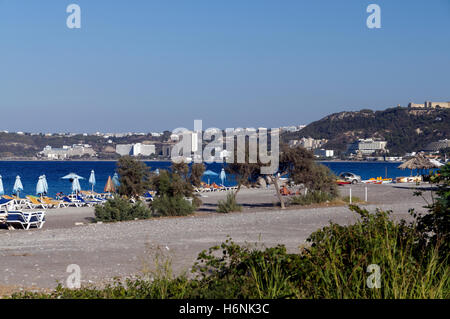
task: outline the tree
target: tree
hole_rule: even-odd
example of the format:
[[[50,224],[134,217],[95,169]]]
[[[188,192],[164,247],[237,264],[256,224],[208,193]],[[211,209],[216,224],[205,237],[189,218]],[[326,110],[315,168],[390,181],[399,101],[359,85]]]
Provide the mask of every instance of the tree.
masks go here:
[[[302,184],[312,191],[319,191],[328,193],[334,197],[338,194],[335,182],[335,177],[327,167],[315,163],[313,153],[301,147],[290,148],[285,144],[281,146],[281,151],[278,172],[271,177],[273,181],[276,193],[282,209],[285,209],[284,199],[280,191],[280,184],[279,180],[281,176],[288,176],[289,180],[295,184]],[[233,163],[228,165],[227,171],[237,177],[238,185],[237,191],[233,194],[236,196],[242,185],[248,185],[256,181],[258,177],[266,177],[259,172],[263,164],[259,163],[248,163],[248,147],[246,154],[246,159],[244,163]]]
[[[172,171],[164,170],[160,171],[159,175],[155,175],[152,179],[152,184],[157,196],[152,203],[152,209],[157,215],[170,216],[184,216],[192,213],[195,209],[201,205],[201,200],[195,195],[193,187],[189,180],[179,174],[179,170],[172,168]],[[185,199],[187,198],[192,198],[192,204]],[[180,166],[176,167],[183,170],[180,171],[185,172],[184,168]]]
[[[172,172],[179,175],[184,181],[188,181],[189,173],[189,167],[187,163],[183,162],[178,163],[172,162],[171,168]]]
[[[151,175],[150,168],[144,163],[135,159],[130,156],[123,156],[118,160],[117,165],[117,172],[120,177],[120,185],[118,191],[119,195],[124,195],[130,197],[137,197],[144,194],[151,186]]]
[[[201,184],[201,179],[205,170],[205,165],[202,163],[194,163],[191,168],[190,181],[192,184],[193,185],[199,187]]]

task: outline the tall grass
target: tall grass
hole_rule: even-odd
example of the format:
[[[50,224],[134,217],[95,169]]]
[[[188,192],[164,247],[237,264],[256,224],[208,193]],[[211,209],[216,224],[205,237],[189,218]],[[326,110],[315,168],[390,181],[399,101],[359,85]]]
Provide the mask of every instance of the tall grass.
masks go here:
[[[217,212],[223,213],[238,212],[242,211],[242,206],[241,206],[237,203],[235,193],[231,192],[227,194],[226,200],[219,200],[218,203]]]

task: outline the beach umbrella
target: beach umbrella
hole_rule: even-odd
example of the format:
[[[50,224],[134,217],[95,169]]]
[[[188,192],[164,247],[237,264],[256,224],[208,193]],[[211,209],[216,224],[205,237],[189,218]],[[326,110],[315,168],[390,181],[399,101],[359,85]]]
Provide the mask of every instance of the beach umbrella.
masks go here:
[[[157,175],[161,174],[160,173],[159,169],[158,168],[153,172]]]
[[[62,179],[66,179],[73,180],[76,178],[80,180],[83,179],[84,179],[84,178],[74,173],[71,173],[63,177],[62,178]]]
[[[111,178],[111,176],[109,176],[106,184],[104,188],[104,192],[110,193],[115,192],[115,187],[113,182]]]
[[[115,188],[116,187],[120,186],[119,177],[117,173],[116,172],[113,176],[112,180],[114,184]]]
[[[432,163],[429,159],[425,158],[422,154],[419,154],[414,157],[400,165],[398,168],[403,169],[410,169],[411,171],[411,176],[412,174],[412,170],[414,169],[418,170],[425,169],[429,169],[436,168],[436,165]]]
[[[74,178],[72,182],[72,192],[77,193],[81,191],[81,187],[79,181],[79,179],[78,178]]]
[[[222,182],[222,185],[224,185],[224,182],[226,178],[226,174],[224,169],[223,167],[220,174],[220,178]]]
[[[4,195],[5,193],[4,194],[4,189],[2,180],[2,176],[0,174],[0,195]]]
[[[209,183],[210,185],[210,180],[209,178],[212,177],[216,177],[220,175],[210,170],[206,170],[203,174],[203,176],[207,176],[208,178],[208,185]]]
[[[96,183],[95,173],[94,170],[91,170],[91,173],[89,179],[89,183],[91,184],[92,188],[92,193],[94,189],[94,187]]]
[[[45,193],[45,189],[44,176],[42,175],[40,175],[36,187],[36,194],[41,196]]]
[[[16,178],[15,183],[13,189],[13,193],[16,193],[17,195],[17,197],[19,197],[19,193],[24,189],[22,184],[20,176],[17,175]]]
[[[47,194],[48,192],[48,183],[46,177],[46,175],[42,175],[44,188],[44,193]]]

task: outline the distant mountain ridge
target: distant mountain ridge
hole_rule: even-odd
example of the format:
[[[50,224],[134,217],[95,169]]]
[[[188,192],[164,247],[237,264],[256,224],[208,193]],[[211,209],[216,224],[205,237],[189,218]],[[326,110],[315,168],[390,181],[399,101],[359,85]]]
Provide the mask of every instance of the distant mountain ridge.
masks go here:
[[[329,140],[325,147],[332,150],[345,151],[348,144],[360,138],[378,138],[385,139],[388,143],[387,147],[392,155],[403,155],[407,152],[423,150],[429,143],[450,137],[450,109],[433,109],[396,107],[380,111],[374,111],[366,109],[354,112],[341,112],[332,114],[310,124],[298,132],[287,133],[282,136],[284,141],[303,137],[324,138]]]

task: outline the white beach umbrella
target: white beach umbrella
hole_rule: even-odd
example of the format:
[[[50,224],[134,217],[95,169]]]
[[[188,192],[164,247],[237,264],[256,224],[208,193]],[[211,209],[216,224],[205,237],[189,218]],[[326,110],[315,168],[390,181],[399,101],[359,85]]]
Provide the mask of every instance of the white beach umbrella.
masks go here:
[[[44,193],[47,194],[48,192],[48,183],[46,177],[46,175],[42,175],[44,187]]]
[[[44,177],[43,175],[39,177],[36,187],[36,194],[42,196],[45,192],[45,186]]]
[[[91,173],[89,179],[89,183],[91,184],[92,188],[92,193],[94,189],[94,187],[96,183],[95,173],[94,170],[91,170]]]
[[[24,189],[22,184],[20,176],[17,175],[16,178],[15,183],[13,188],[13,192],[16,193],[19,198],[19,193]]]
[[[78,178],[74,178],[72,184],[72,191],[75,193],[77,193],[81,191],[81,187],[79,181],[79,179]]]
[[[226,178],[226,174],[224,169],[223,167],[220,174],[220,178],[222,182],[222,185],[224,185],[224,182]]]

